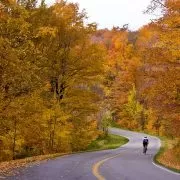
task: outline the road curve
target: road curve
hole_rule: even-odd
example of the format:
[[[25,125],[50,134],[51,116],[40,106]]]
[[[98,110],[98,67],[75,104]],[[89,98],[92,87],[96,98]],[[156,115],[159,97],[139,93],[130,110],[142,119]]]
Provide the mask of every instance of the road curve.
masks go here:
[[[130,141],[128,143],[120,148],[113,150],[107,150],[95,152],[82,153],[71,155],[66,156],[43,162],[38,165],[33,166],[22,170],[19,174],[13,177],[9,177],[6,179],[13,180],[75,180],[105,180],[153,180],[179,180],[180,178],[179,174],[172,172],[157,166],[153,164],[153,157],[157,152],[160,146],[160,141],[158,138],[148,135],[150,142],[148,150],[147,155],[142,154],[142,140],[145,134],[111,128],[110,131],[111,133],[127,137]]]

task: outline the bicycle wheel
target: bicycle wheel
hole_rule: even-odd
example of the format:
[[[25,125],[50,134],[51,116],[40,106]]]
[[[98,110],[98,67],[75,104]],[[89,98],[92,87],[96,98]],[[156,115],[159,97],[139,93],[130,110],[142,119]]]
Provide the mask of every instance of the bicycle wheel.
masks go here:
[[[143,150],[143,153],[146,154],[147,150],[147,146],[145,146]]]

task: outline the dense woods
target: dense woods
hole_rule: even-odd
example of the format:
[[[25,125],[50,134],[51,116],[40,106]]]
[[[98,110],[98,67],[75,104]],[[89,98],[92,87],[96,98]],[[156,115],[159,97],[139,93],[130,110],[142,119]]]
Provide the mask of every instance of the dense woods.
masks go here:
[[[108,97],[112,110],[113,118],[121,127],[133,130],[145,131],[154,134],[171,138],[174,143],[170,151],[175,157],[175,161],[179,164],[180,144],[180,138],[179,100],[180,90],[179,77],[180,64],[179,66],[180,54],[180,1],[170,0],[160,1],[152,1],[148,8],[146,13],[154,12],[157,8],[161,8],[162,12],[162,18],[153,21],[136,32],[130,32],[125,25],[123,28],[115,27],[110,31],[106,30],[97,31],[95,41],[104,44],[108,52],[108,59],[109,61],[106,79],[109,92]]]
[[[85,149],[95,139],[101,134],[101,128],[107,135],[110,122],[115,120],[123,128],[134,130],[146,131],[175,139],[176,143],[172,152],[179,158],[180,129],[179,110],[180,86],[179,82],[180,36],[180,0],[153,0],[145,13],[152,13],[157,7],[162,9],[162,18],[153,21],[136,32],[130,32],[127,24],[121,28],[115,27],[111,30],[105,29],[97,30],[95,23],[89,24],[85,23],[87,17],[84,11],[80,12],[77,4],[61,1],[48,8],[43,0],[39,6],[35,0],[12,1],[1,0],[0,5],[0,128],[0,161],[13,159],[42,154],[61,152],[71,152]]]
[[[22,1],[1,1],[0,24],[0,30],[1,34],[0,41],[0,160],[6,160],[41,154],[60,152],[68,152],[81,150],[87,147],[91,141],[95,139],[99,133],[97,129],[96,117],[101,105],[101,100],[103,95],[102,84],[102,75],[104,72],[103,64],[104,58],[104,49],[98,45],[90,42],[90,35],[96,31],[96,24],[85,24],[86,14],[83,12],[79,12],[78,5],[61,1],[50,7],[46,7],[44,0],[38,8],[35,1]]]

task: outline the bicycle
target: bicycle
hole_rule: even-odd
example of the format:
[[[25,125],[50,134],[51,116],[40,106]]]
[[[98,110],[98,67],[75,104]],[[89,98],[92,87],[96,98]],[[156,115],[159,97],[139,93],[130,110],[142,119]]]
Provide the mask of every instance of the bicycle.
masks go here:
[[[145,155],[147,151],[147,145],[144,145],[143,152]]]

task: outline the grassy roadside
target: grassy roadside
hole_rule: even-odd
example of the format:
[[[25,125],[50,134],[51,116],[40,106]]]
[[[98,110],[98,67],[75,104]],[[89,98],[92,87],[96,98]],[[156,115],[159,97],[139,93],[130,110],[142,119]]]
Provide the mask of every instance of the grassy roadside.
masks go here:
[[[178,155],[179,157],[177,157],[177,152],[176,153],[174,149],[173,150],[174,143],[175,145],[175,140],[171,140],[165,137],[159,137],[161,140],[161,147],[158,153],[155,155],[154,160],[155,163],[165,167],[175,172],[176,172],[180,173],[180,159],[180,155]]]
[[[112,149],[114,149],[119,147],[128,142],[128,139],[117,135],[113,135],[111,134],[105,137],[101,137],[94,141],[89,145],[87,149],[88,151],[97,150]]]
[[[100,137],[96,140],[91,143],[86,150],[78,152],[68,153],[59,153],[55,154],[43,155],[25,158],[23,159],[19,159],[0,163],[0,179],[4,176],[10,176],[16,174],[18,174],[18,169],[31,166],[34,165],[39,164],[44,160],[49,160],[54,158],[59,157],[66,155],[80,153],[96,151],[108,149],[114,149],[119,147],[124,144],[128,142],[128,139],[126,138],[115,135],[109,135],[105,137]]]

